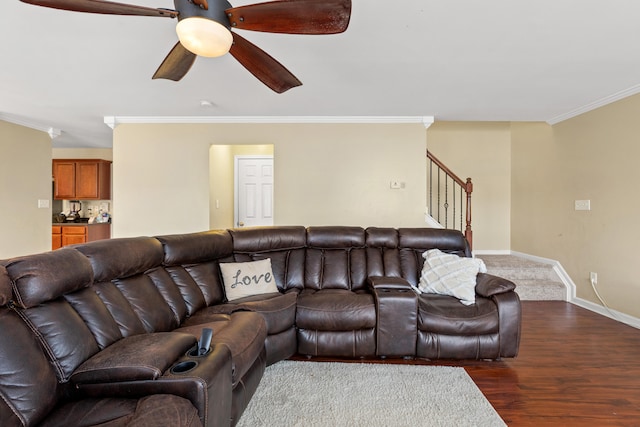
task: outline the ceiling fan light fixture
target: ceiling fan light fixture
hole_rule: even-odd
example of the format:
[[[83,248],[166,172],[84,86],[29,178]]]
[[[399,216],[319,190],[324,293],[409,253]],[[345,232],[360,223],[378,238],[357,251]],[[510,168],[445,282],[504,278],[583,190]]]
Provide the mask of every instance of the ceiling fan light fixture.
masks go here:
[[[176,31],[181,44],[188,50],[197,55],[207,57],[216,57],[221,56],[229,52],[233,42],[233,36],[227,27],[213,20],[206,18],[195,16],[180,20],[176,27]]]

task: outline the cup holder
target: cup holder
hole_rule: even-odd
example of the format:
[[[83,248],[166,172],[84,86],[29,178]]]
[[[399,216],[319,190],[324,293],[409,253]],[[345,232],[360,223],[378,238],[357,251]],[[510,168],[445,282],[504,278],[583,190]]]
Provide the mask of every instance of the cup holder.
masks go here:
[[[207,355],[211,352],[211,348],[208,348],[205,353],[200,354],[199,351],[199,346],[195,346],[193,347],[187,351],[186,356],[193,357],[202,357]]]
[[[170,372],[174,374],[182,374],[190,371],[196,367],[198,363],[195,361],[183,361],[179,363],[178,363],[170,368]]]

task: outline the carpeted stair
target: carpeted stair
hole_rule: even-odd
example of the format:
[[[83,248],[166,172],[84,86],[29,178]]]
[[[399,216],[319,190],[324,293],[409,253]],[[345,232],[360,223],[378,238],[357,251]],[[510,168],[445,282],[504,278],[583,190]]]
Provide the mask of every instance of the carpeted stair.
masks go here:
[[[513,255],[477,255],[477,257],[483,260],[487,268],[488,273],[505,278],[514,282],[517,286],[516,290],[521,300],[566,300],[566,287],[551,265],[535,261],[525,258]]]

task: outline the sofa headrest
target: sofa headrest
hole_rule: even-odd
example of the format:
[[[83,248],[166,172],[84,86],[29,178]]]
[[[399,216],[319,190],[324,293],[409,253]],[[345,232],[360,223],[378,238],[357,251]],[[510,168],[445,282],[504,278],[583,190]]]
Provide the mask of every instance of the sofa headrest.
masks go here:
[[[386,248],[397,248],[399,243],[398,238],[398,231],[394,228],[384,228],[370,227],[365,230],[366,234],[366,243],[367,247]]]
[[[158,236],[157,238],[162,244],[164,252],[164,264],[169,266],[176,265],[194,264],[225,257],[232,255],[233,249],[231,236],[228,231],[224,230],[211,231],[187,234]]]
[[[88,258],[93,270],[94,282],[102,282],[120,278],[124,278],[143,273],[150,269],[161,265],[164,257],[162,245],[157,239],[149,237],[136,237],[132,238],[120,238],[96,241],[89,243],[71,246],[76,250],[83,254]]]
[[[457,253],[458,255],[471,256],[471,252],[468,244],[463,234],[459,230],[432,228],[398,228],[399,242],[399,246],[403,248],[425,250],[437,248],[444,252]]]
[[[365,247],[365,232],[363,228],[359,227],[337,226],[317,226],[317,227],[307,227],[307,246],[311,248],[328,249],[334,249],[360,247]]]
[[[22,308],[30,308],[85,287],[92,283],[93,275],[90,263],[82,254],[70,248],[64,248],[39,254],[20,257],[9,260],[6,265],[6,269],[14,285],[15,303]]]
[[[304,227],[300,226],[281,226],[276,227],[267,227],[245,228],[229,230],[233,239],[233,248],[234,252],[245,253],[251,253],[271,251],[275,251],[304,248],[306,243],[306,231]]]
[[[0,264],[0,307],[7,305],[11,299],[11,281],[6,269],[4,265]]]

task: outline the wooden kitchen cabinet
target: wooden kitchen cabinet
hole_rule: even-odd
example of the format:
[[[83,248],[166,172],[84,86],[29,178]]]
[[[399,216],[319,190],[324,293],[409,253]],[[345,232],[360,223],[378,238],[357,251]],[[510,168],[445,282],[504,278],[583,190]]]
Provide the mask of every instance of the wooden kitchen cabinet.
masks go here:
[[[109,200],[111,197],[111,161],[95,159],[53,159],[54,199],[73,200]]]
[[[58,249],[58,248],[62,247],[62,227],[60,226],[53,226],[52,229],[52,250]]]
[[[62,226],[62,246],[64,246],[83,243],[87,242],[87,226]]]
[[[92,224],[71,223],[68,225],[52,225],[52,250],[69,245],[84,243],[110,238],[110,223]]]

